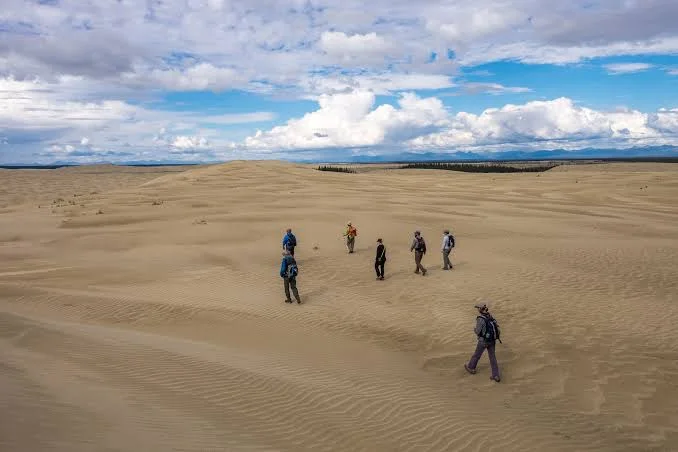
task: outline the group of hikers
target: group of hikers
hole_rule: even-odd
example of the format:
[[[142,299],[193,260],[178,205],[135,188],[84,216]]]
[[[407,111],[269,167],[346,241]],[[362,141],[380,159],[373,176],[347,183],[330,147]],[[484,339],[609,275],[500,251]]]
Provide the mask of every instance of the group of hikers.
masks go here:
[[[474,306],[478,311],[474,331],[478,339],[476,350],[464,367],[469,374],[475,374],[477,365],[485,350],[487,350],[491,368],[491,379],[497,382],[501,380],[495,353],[495,345],[497,340],[501,342],[498,323],[490,313],[487,303],[481,303]],[[280,270],[280,277],[284,280],[285,303],[293,303],[291,295],[293,295],[297,303],[301,305],[301,300],[296,283],[296,278],[299,272],[296,260],[294,256],[297,240],[291,229],[287,229],[282,241],[283,255]],[[410,252],[414,252],[415,263],[416,267],[414,273],[426,276],[427,270],[421,262],[427,250],[425,241],[420,231],[415,231],[413,240],[410,247]],[[453,266],[449,256],[455,245],[455,237],[446,229],[443,233],[441,249],[443,260],[443,270],[452,270]],[[382,238],[378,238],[374,265],[377,279],[383,281],[385,275],[386,249]],[[346,239],[346,245],[349,254],[353,254],[356,240],[358,233],[356,227],[349,221],[343,235]]]

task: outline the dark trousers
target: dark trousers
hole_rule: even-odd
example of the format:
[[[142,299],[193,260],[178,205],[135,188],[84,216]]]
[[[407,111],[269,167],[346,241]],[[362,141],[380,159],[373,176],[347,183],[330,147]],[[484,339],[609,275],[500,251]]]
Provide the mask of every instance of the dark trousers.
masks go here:
[[[385,275],[384,274],[385,261],[375,261],[375,269],[377,277],[381,277]]]
[[[293,294],[297,301],[300,301],[300,298],[296,284],[296,278],[292,278],[284,277],[284,288],[286,296],[286,300],[291,301],[290,290],[291,289]]]
[[[295,248],[294,246],[287,246],[287,250],[289,250],[291,255],[294,256]]]
[[[477,365],[486,348],[487,350],[492,372],[492,377],[500,377],[499,372],[498,365],[495,353],[495,341],[487,344],[483,341],[478,341],[477,347],[468,364],[468,369],[475,370]]]

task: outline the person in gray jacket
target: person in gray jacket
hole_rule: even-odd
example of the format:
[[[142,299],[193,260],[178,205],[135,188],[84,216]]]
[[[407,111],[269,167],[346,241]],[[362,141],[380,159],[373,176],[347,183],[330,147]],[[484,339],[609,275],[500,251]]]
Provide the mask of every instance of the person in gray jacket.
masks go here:
[[[476,320],[476,324],[474,331],[478,338],[476,349],[468,363],[464,365],[465,369],[472,374],[476,374],[476,367],[483,353],[487,349],[492,372],[490,379],[499,382],[501,380],[497,361],[495,353],[495,346],[497,339],[501,342],[498,324],[489,312],[486,302],[474,305],[479,312]]]
[[[444,233],[442,245],[441,249],[443,257],[443,270],[448,270],[454,268],[449,258],[450,253],[455,246],[455,241],[454,237],[449,230],[445,230]]]

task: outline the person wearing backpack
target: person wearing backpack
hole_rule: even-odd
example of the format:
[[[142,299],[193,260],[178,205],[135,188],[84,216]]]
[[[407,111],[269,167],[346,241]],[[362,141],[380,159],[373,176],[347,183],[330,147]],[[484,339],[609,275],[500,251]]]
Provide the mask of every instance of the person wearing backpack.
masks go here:
[[[294,251],[297,244],[297,241],[295,235],[293,234],[291,229],[287,229],[287,232],[283,239],[282,244],[283,249],[285,250],[289,250],[292,257],[293,255],[294,257]]]
[[[478,338],[477,346],[475,351],[468,363],[464,365],[465,369],[472,374],[476,374],[476,367],[486,348],[491,366],[491,379],[497,382],[501,380],[495,352],[495,347],[497,339],[501,344],[500,333],[498,323],[489,312],[488,307],[486,303],[475,304],[475,307],[480,312],[476,319],[476,324],[474,331]]]
[[[357,236],[357,229],[353,226],[351,222],[348,222],[346,231],[345,231],[344,235],[346,238],[346,245],[348,249],[349,254],[354,252],[355,237]]]
[[[443,270],[448,270],[454,268],[449,258],[450,253],[455,246],[455,241],[454,237],[449,230],[445,230],[443,240],[442,246],[443,264]]]
[[[296,284],[296,278],[298,274],[298,268],[296,260],[291,254],[289,250],[285,250],[283,253],[283,258],[281,263],[280,274],[284,281],[284,287],[286,298],[285,303],[293,303],[290,294],[290,287],[298,304],[302,304],[300,298]]]
[[[386,260],[386,251],[385,247],[381,238],[378,238],[377,241],[378,244],[376,252],[375,263],[375,269],[377,276],[377,280],[384,280],[384,268]]]
[[[422,276],[425,276],[427,271],[421,263],[422,258],[426,253],[426,244],[424,239],[421,235],[420,231],[415,231],[414,235],[414,239],[411,246],[410,252],[414,250],[415,254],[415,260],[416,266],[415,273],[419,274],[421,269]]]

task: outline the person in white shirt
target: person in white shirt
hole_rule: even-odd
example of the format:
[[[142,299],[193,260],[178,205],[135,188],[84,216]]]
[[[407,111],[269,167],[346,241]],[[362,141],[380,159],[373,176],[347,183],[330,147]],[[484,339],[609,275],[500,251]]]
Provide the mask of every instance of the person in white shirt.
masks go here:
[[[454,236],[450,234],[450,230],[445,230],[444,233],[441,251],[443,256],[443,270],[449,270],[453,268],[453,266],[449,258],[450,253],[455,246]]]

